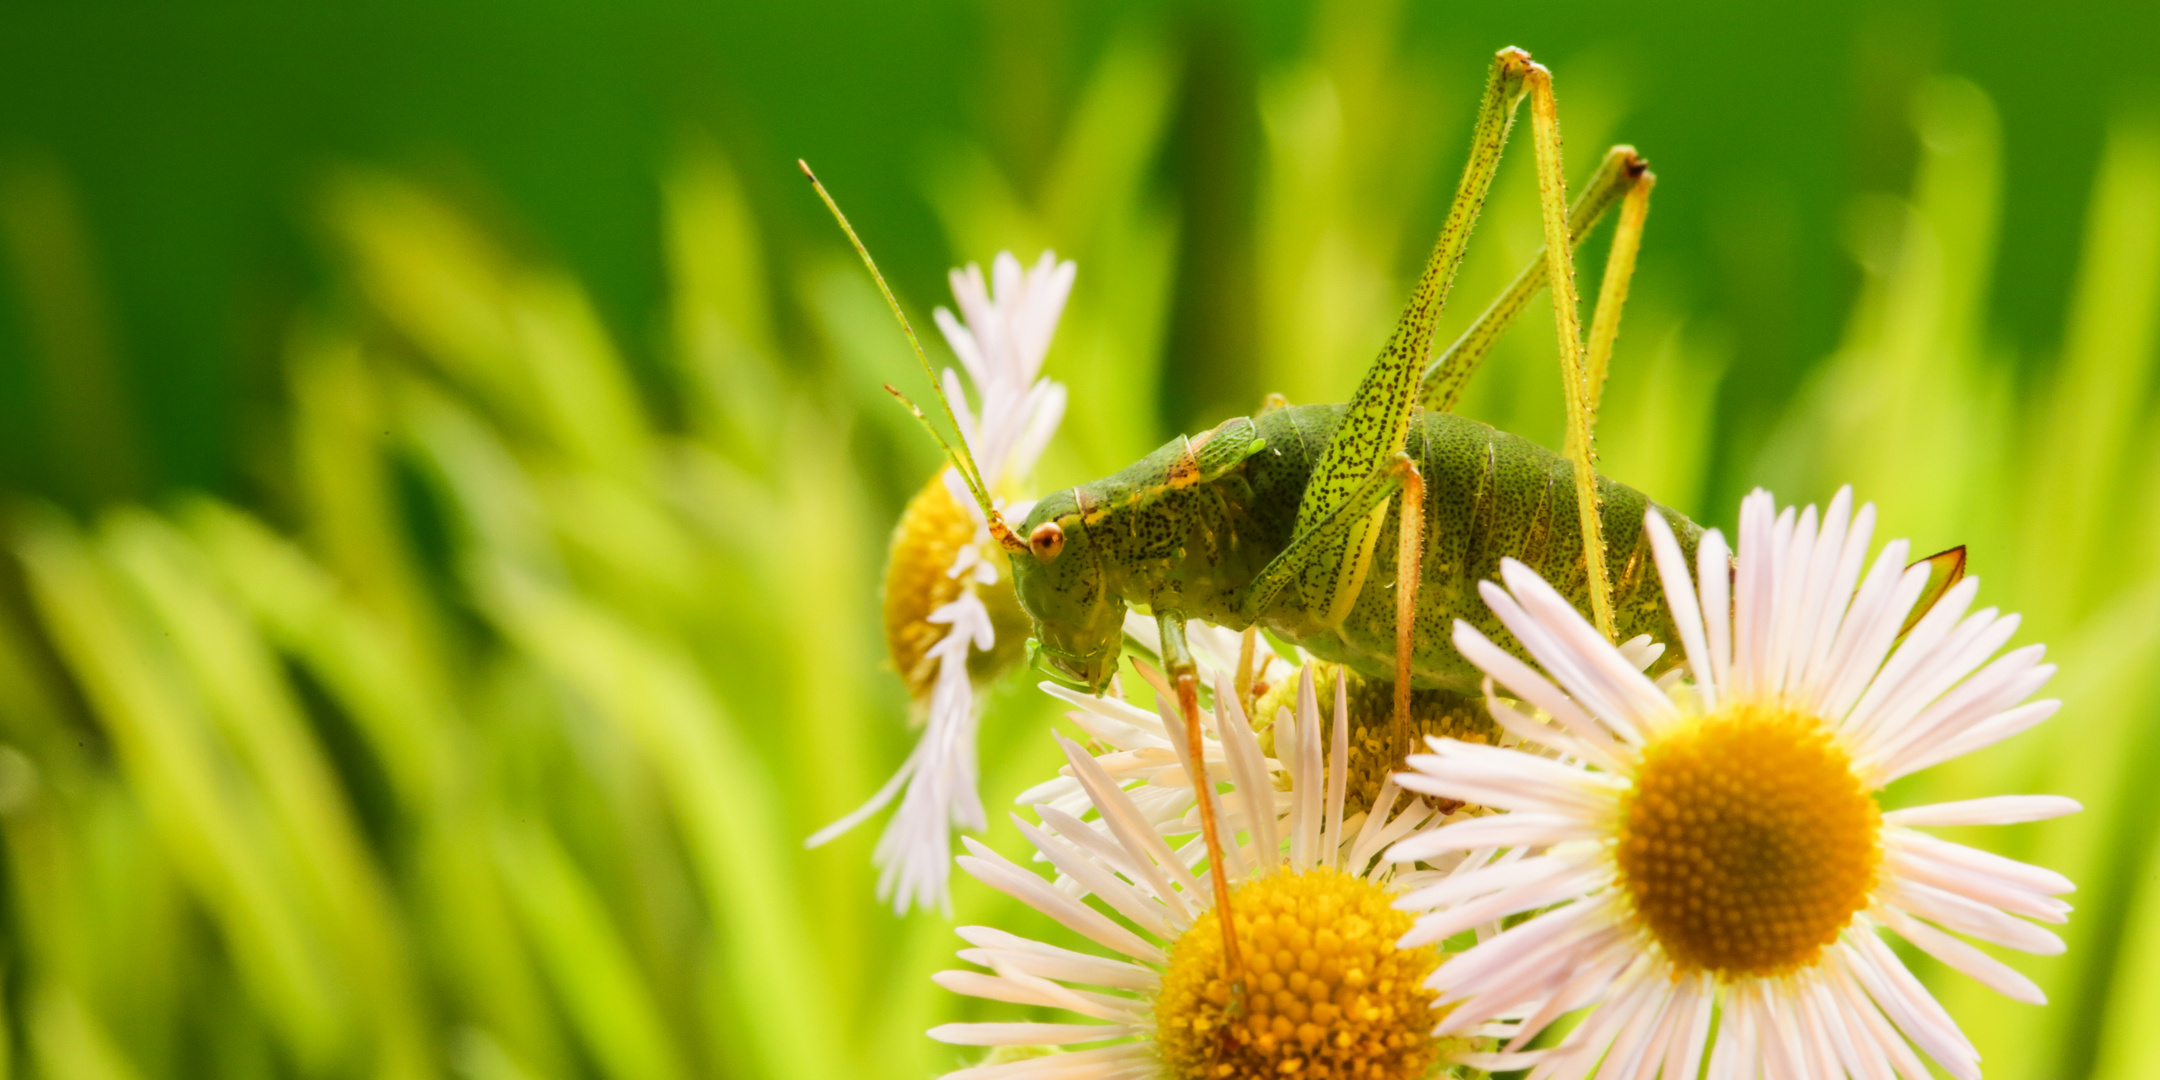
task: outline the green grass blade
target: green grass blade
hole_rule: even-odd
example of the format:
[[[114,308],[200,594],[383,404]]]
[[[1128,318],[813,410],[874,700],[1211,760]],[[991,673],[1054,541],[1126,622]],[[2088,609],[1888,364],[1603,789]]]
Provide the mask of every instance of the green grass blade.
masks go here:
[[[495,857],[510,888],[521,924],[533,942],[574,1025],[609,1080],[678,1080],[686,1075],[680,1054],[663,1020],[645,977],[640,973],[621,934],[590,883],[536,818],[523,814],[518,821],[500,821],[492,831]]]
[[[643,637],[596,608],[499,568],[484,583],[485,602],[503,631],[603,715],[624,728],[661,781],[685,838],[727,957],[723,963],[757,1059],[766,1075],[821,1080],[837,1077],[849,1044],[843,1035],[792,874],[778,797],[689,659],[667,645]]]
[[[124,774],[176,866],[207,907],[224,936],[257,1007],[269,1018],[301,1061],[319,1069],[343,1054],[348,1022],[322,942],[312,938],[287,881],[270,858],[283,844],[267,830],[260,811],[230,785],[208,724],[169,656],[158,655],[155,635],[120,601],[111,582],[72,527],[43,514],[31,521],[18,542],[34,600],[56,644],[111,739]]]

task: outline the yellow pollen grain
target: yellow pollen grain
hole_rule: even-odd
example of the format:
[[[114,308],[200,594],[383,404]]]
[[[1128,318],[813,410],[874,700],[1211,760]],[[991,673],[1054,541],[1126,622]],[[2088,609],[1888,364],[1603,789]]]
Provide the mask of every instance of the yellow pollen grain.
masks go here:
[[[1258,877],[1235,888],[1230,902],[1248,980],[1243,994],[1235,998],[1224,974],[1218,911],[1208,910],[1174,943],[1155,1009],[1158,1043],[1169,1074],[1182,1080],[1281,1077],[1411,1080],[1430,1074],[1442,1047],[1429,1033],[1439,1017],[1431,1010],[1435,994],[1422,985],[1441,959],[1435,946],[1399,950],[1393,943],[1412,926],[1411,916],[1390,907],[1391,895],[1361,878],[1325,869]]]
[[[1866,905],[1881,861],[1879,809],[1821,720],[1776,705],[1740,704],[1668,733],[1646,746],[1634,789],[1624,802],[1616,853],[1622,884],[1643,924],[1682,970],[1760,976],[1789,972],[1812,963]]]

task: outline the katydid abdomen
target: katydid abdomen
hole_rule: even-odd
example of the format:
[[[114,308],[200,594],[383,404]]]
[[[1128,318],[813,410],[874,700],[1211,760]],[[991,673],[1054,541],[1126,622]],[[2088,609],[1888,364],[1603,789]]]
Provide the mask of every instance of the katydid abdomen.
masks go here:
[[[1054,494],[1037,504],[1022,535],[1055,521],[1063,534],[1061,557],[1043,566],[1016,557],[1016,579],[1051,659],[1092,658],[1069,673],[1081,682],[1100,682],[1115,663],[1115,642],[1103,640],[1130,604],[1241,629],[1253,622],[1319,656],[1376,679],[1393,680],[1395,670],[1397,553],[1393,541],[1377,544],[1350,611],[1333,626],[1301,602],[1297,589],[1285,589],[1253,616],[1241,609],[1253,580],[1290,542],[1308,480],[1348,407],[1328,404],[1285,407],[1228,422],[1202,437],[1177,439],[1111,477]],[[1519,654],[1519,647],[1478,596],[1477,582],[1496,578],[1503,557],[1525,562],[1588,614],[1587,576],[1571,463],[1557,452],[1458,414],[1417,410],[1404,449],[1424,478],[1426,527],[1412,641],[1412,685],[1476,694],[1480,677],[1450,642],[1453,621],[1461,618]],[[1642,527],[1644,513],[1654,507],[1670,523],[1691,558],[1701,528],[1632,488],[1600,476],[1602,516],[1618,638],[1645,633],[1669,644],[1676,640]],[[1386,501],[1380,536],[1393,538],[1398,530],[1399,498]]]

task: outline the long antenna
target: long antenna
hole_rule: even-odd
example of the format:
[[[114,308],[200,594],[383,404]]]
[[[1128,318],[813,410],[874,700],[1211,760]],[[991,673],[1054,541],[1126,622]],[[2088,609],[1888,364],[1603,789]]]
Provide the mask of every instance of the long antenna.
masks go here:
[[[912,412],[937,441],[977,502],[993,536],[1008,552],[1028,552],[1028,545],[1014,534],[994,505],[986,484],[967,446],[966,439],[940,379],[924,351],[912,326],[867,249],[835,201],[804,160],[798,158],[798,165],[846,235],[870,273],[917,357],[958,438],[948,442],[917,405],[888,383],[885,388]]]

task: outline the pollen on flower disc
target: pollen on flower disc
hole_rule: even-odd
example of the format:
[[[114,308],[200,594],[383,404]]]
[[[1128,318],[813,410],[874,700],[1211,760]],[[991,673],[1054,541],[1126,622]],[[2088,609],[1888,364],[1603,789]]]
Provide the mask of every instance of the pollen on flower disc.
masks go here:
[[[1246,979],[1245,994],[1236,997],[1226,977],[1218,911],[1208,910],[1174,944],[1156,1003],[1157,1040],[1170,1075],[1185,1080],[1235,1080],[1290,1077],[1410,1080],[1428,1075],[1441,1049],[1432,1035],[1434,992],[1422,986],[1441,959],[1435,946],[1399,950],[1394,943],[1412,924],[1411,916],[1390,907],[1392,896],[1370,882],[1335,870],[1317,869],[1299,873],[1280,873],[1249,880],[1232,891],[1230,902]]]
[[[941,469],[907,504],[891,538],[883,588],[883,614],[889,658],[916,701],[927,701],[938,667],[927,652],[949,632],[949,626],[928,621],[931,614],[959,597],[972,581],[949,573],[962,549],[980,540],[973,514],[951,496]],[[992,678],[1021,660],[1030,627],[1011,586],[1005,553],[994,543],[980,543],[979,555],[998,570],[998,583],[977,590],[991,617],[997,641],[990,652],[970,654],[970,672],[978,681]]]
[[[1867,904],[1881,862],[1879,809],[1820,720],[1779,707],[1743,703],[1675,730],[1646,745],[1633,792],[1624,803],[1616,853],[1621,883],[1642,923],[1681,969],[1758,976],[1792,971],[1813,961]]]
[[[1496,744],[1500,732],[1481,701],[1443,689],[1414,689],[1411,695],[1408,732],[1395,731],[1393,684],[1387,680],[1367,678],[1336,664],[1317,664],[1315,692],[1323,708],[1323,744],[1332,738],[1330,714],[1336,678],[1349,679],[1346,700],[1348,717],[1345,818],[1370,811],[1389,775],[1406,771],[1408,755],[1425,751],[1428,737],[1451,738],[1470,743]],[[1298,679],[1281,679],[1258,700],[1253,713],[1257,723],[1270,722],[1280,707],[1295,707]],[[1272,726],[1260,731],[1261,749],[1272,757],[1276,752]]]

